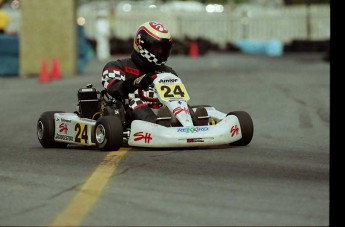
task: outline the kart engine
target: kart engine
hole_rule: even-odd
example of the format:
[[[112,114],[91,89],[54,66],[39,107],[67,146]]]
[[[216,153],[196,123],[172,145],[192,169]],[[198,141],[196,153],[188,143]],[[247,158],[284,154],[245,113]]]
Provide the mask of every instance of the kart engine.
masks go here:
[[[78,91],[78,102],[80,117],[92,119],[94,115],[98,112],[99,112],[99,106],[100,104],[98,94],[99,96],[99,91],[95,88],[92,87],[92,84],[88,84],[85,88],[80,88]]]

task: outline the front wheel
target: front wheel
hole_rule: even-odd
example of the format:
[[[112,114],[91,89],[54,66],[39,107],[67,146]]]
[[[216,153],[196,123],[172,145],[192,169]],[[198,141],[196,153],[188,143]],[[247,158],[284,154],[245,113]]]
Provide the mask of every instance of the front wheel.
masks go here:
[[[103,116],[105,117],[101,117],[96,121],[95,128],[95,134],[96,144],[98,148],[102,151],[116,151],[122,146],[123,142],[123,128],[121,120],[116,116]]]
[[[42,113],[39,118],[37,122],[37,136],[39,141],[44,148],[63,148],[67,147],[67,143],[58,142],[54,140],[55,132],[55,127],[54,114],[57,113],[65,113],[62,111],[47,111],[43,113]]]
[[[248,145],[251,141],[253,137],[254,128],[252,119],[250,115],[247,112],[243,111],[234,111],[229,113],[226,115],[235,115],[238,119],[240,124],[242,136],[242,138],[236,142],[230,143],[230,145],[235,146],[244,146]]]

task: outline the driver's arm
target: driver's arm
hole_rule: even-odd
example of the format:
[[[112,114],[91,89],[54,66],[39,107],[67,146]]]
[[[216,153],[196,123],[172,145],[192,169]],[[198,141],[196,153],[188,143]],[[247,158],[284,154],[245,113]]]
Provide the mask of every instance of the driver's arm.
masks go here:
[[[117,62],[108,62],[104,67],[102,73],[102,77],[101,81],[102,85],[111,96],[116,99],[123,99],[127,97],[128,96],[128,92],[127,92],[122,88],[122,84],[125,80],[125,74],[121,67],[120,67],[115,63]]]
[[[134,76],[128,76],[127,79],[123,69],[119,60],[115,62],[111,62],[107,63],[103,69],[102,78],[102,85],[111,96],[117,99],[123,99],[127,98],[129,93],[132,93],[139,88],[147,89],[147,88],[152,82],[153,78],[149,75],[145,74],[138,77]]]

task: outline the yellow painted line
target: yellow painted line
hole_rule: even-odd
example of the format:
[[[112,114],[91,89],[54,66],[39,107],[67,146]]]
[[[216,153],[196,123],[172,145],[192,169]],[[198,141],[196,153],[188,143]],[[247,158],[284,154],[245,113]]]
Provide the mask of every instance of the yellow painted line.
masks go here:
[[[76,195],[70,202],[67,206],[56,218],[51,224],[50,226],[79,226],[87,213],[89,212],[100,196],[104,188],[108,182],[110,178],[114,173],[119,163],[122,158],[131,148],[122,148],[116,151],[109,152],[103,160],[81,188]]]

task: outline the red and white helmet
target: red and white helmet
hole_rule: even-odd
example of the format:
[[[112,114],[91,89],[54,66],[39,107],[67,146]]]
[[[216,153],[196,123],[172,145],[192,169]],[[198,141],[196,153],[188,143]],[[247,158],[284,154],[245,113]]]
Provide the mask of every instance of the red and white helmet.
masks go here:
[[[172,38],[169,32],[161,23],[155,22],[147,22],[141,25],[140,25],[138,29],[134,38],[134,50],[140,55],[142,59],[150,63],[151,64],[160,66],[165,64],[170,54],[172,46]]]

